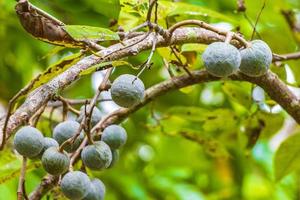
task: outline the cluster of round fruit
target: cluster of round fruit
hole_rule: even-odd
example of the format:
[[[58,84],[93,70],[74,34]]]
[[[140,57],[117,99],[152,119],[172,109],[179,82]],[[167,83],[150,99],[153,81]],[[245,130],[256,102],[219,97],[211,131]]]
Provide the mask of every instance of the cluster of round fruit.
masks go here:
[[[272,61],[272,54],[271,50],[267,44],[263,41],[259,40],[255,40],[250,43],[248,47],[240,50],[240,51],[234,46],[228,43],[222,42],[215,42],[209,45],[204,52],[202,56],[203,61],[206,68],[209,73],[215,76],[220,77],[226,77],[234,73],[238,70],[244,74],[251,77],[256,77],[261,76],[267,72]]]
[[[38,129],[30,126],[25,126],[18,130],[14,139],[14,146],[18,153],[32,159],[41,158],[43,168],[50,174],[56,176],[64,174],[69,169],[70,163],[70,156],[67,154],[74,152],[79,146],[83,138],[83,133],[71,144],[65,145],[61,150],[59,146],[70,138],[72,138],[78,129],[80,125],[77,121],[65,121],[58,124],[54,129],[53,134],[53,138],[44,137]],[[117,125],[111,125],[103,130],[101,140],[93,143],[84,147],[81,153],[81,159],[85,166],[93,170],[99,170],[112,167],[118,158],[119,154],[118,149],[126,143],[127,135],[125,129]],[[65,196],[71,199],[98,200],[103,199],[105,188],[103,183],[98,178],[91,181],[85,173],[78,171],[72,171],[63,176],[61,183],[61,189]]]
[[[84,133],[82,132],[76,137],[77,133],[80,129],[80,122],[84,119],[85,111],[88,107],[82,106],[80,110],[80,114],[76,121],[70,120],[62,122],[56,125],[53,130],[53,138],[45,137],[37,128],[30,126],[24,126],[17,131],[14,138],[14,146],[17,152],[23,156],[33,159],[41,159],[43,168],[50,174],[56,176],[65,174],[62,179],[60,186],[63,193],[68,199],[100,200],[104,198],[105,190],[104,184],[98,179],[91,180],[86,173],[79,171],[71,171],[66,173],[70,166],[70,153],[74,152],[78,149],[84,138]],[[127,134],[124,128],[118,125],[110,125],[104,129],[101,135],[101,139],[90,144],[84,147],[81,152],[81,160],[86,167],[92,170],[100,170],[112,167],[118,159],[119,155],[119,150],[126,142],[127,138]],[[132,75],[126,74],[118,77],[113,83],[111,89],[111,95],[114,102],[123,107],[129,107],[141,101],[144,96],[144,84],[140,79]],[[94,126],[102,119],[102,113],[96,106],[93,110],[91,118],[91,125]]]

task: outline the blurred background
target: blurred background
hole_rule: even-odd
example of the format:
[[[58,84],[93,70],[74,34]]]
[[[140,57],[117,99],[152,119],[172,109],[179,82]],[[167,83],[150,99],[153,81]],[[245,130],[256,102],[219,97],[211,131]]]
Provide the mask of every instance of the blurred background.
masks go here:
[[[274,156],[281,142],[289,136],[299,132],[299,126],[273,101],[259,87],[245,82],[219,81],[189,87],[164,95],[132,115],[122,124],[127,131],[129,137],[127,143],[120,153],[120,159],[114,168],[95,173],[88,171],[91,176],[98,177],[104,182],[107,188],[106,200],[152,200],[156,199],[171,200],[217,200],[221,199],[240,200],[292,200],[300,199],[300,175],[295,172],[277,180],[274,174]],[[20,24],[14,9],[16,2],[12,0],[0,0],[0,115],[4,114],[10,98],[35,76],[60,59],[79,50],[66,48],[56,53],[54,46],[37,40],[27,33]],[[143,22],[147,11],[147,0],[96,1],[90,0],[32,0],[31,2],[67,24],[89,25],[109,28],[115,31],[119,25],[127,30]],[[237,0],[179,0],[175,2],[159,0],[159,24],[166,27],[184,19],[199,19],[228,30],[240,31],[247,39],[251,38],[253,27],[264,2],[260,0],[255,1],[245,0],[246,12],[237,12]],[[280,54],[299,51],[300,39],[300,0],[273,0],[267,1],[257,25],[256,39],[261,38],[269,44],[274,53]],[[0,199],[16,199],[16,195],[20,164],[20,157],[13,152],[12,144],[8,144],[8,148],[0,154]],[[160,48],[155,53],[151,70],[146,70],[141,77],[147,88],[171,77],[163,64],[163,57],[169,61],[174,59],[168,48]],[[95,89],[103,77],[102,71],[89,76],[85,76],[61,93],[65,97],[76,99],[89,98],[93,97]],[[300,94],[298,89],[300,82],[300,60],[281,63],[274,63],[271,68],[296,94]],[[202,68],[201,54],[206,46],[199,44],[186,44],[178,47],[183,61],[189,65],[190,70]],[[38,161],[30,161],[26,178],[26,188],[28,193],[36,187],[45,173]],[[61,109],[56,109],[51,123],[47,118],[47,110],[37,127],[47,136],[51,136],[51,130],[56,123],[62,120]],[[148,58],[149,51],[126,59],[136,67]],[[118,67],[113,72],[111,80],[124,73],[138,74],[138,71],[127,67]],[[118,108],[113,102],[103,102],[97,106],[105,113],[109,113]],[[44,199],[63,199],[57,188]],[[179,67],[171,65],[173,73],[177,75],[186,73]],[[109,99],[109,92],[102,95]]]

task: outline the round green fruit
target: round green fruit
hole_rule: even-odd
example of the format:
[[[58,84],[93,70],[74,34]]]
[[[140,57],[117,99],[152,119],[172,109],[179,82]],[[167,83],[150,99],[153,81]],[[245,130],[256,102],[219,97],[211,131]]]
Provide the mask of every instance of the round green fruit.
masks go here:
[[[16,132],[14,139],[14,147],[18,153],[26,157],[33,158],[39,154],[43,149],[44,145],[44,138],[41,132],[37,129],[33,127],[29,126],[24,126]]]
[[[107,127],[106,127],[103,132],[101,138],[102,142],[103,141],[110,146],[111,149],[117,149],[121,147],[125,144],[127,139],[127,135],[126,131],[123,127],[116,125],[111,125]]]
[[[105,195],[106,190],[105,187],[105,186],[101,180],[97,179],[94,179],[91,181],[92,185],[89,189],[89,191],[87,195],[83,200],[103,200]]]
[[[44,137],[44,145],[43,150],[34,158],[42,158],[43,153],[49,148],[52,147],[59,147],[59,146],[58,142],[54,139],[49,137]]]
[[[91,182],[88,176],[84,173],[80,171],[75,171],[71,172],[68,172],[63,178],[61,182],[61,189],[64,195],[68,198],[74,200],[79,200],[84,198],[88,193],[91,186]]]
[[[119,150],[116,150],[112,149],[112,159],[111,163],[108,168],[111,168],[118,162],[119,158]]]
[[[128,74],[124,74],[115,79],[111,87],[111,95],[114,102],[119,105],[119,106],[128,108],[139,102],[143,99],[144,95],[145,88],[143,83],[140,79],[133,75]]]
[[[272,61],[272,52],[268,45],[263,41],[259,40],[255,40],[251,42],[251,47],[246,48],[242,50],[241,51],[241,55],[242,59],[240,67],[240,70],[242,73],[251,77],[256,77],[261,76],[267,72]]]
[[[91,125],[94,126],[101,120],[102,116],[102,114],[100,110],[96,107],[94,107],[93,110],[91,118]],[[80,114],[76,121],[80,123],[83,119],[85,115],[85,111],[87,111],[88,113],[89,107],[90,106],[82,106],[80,109]]]
[[[59,147],[59,146],[58,142],[54,139],[49,137],[45,137],[44,140],[44,148],[43,149],[44,151],[51,147]]]
[[[107,144],[102,141],[98,141],[94,143],[94,144],[86,146],[82,151],[81,154],[81,158],[85,166],[93,170],[100,170],[106,168],[108,168],[111,163],[112,159],[112,154],[111,150]]]
[[[72,138],[77,132],[80,126],[80,125],[78,122],[69,120],[71,121],[65,121],[60,123],[54,128],[53,133],[53,137],[59,144],[60,145],[64,142],[70,138]],[[82,131],[73,144],[69,144],[64,147],[64,151],[65,150],[70,153],[71,152],[73,152],[78,148],[82,141],[84,137],[84,135]]]
[[[238,69],[240,65],[241,61],[241,57],[240,53],[237,48],[230,44],[222,42],[214,42],[207,47],[202,55],[202,57],[206,69],[211,75],[219,77],[226,77],[236,72]]]
[[[70,160],[66,152],[59,152],[57,147],[49,147],[44,153],[42,157],[42,163],[43,167],[49,174],[54,175],[58,175],[62,174],[67,171],[70,164]]]

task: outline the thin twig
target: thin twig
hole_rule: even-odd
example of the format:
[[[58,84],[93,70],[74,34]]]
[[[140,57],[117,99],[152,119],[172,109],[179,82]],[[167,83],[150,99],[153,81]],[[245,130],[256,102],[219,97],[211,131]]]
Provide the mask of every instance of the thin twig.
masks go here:
[[[57,96],[56,98],[58,98],[56,99],[62,102],[62,106],[66,108],[66,111],[70,111],[74,113],[74,114],[78,116],[80,113],[80,111],[79,111],[73,107],[71,105],[69,102],[69,100],[61,96]]]
[[[25,180],[26,168],[27,162],[27,158],[23,156],[22,164],[19,180],[17,194],[17,198],[18,200],[22,200],[24,195],[26,194],[22,192],[25,190],[23,190],[24,186],[23,185]],[[27,196],[26,198],[28,199]]]
[[[103,80],[99,86],[97,91],[90,103],[89,106],[87,113],[84,116],[77,131],[74,135],[74,136],[70,138],[64,142],[60,145],[59,150],[60,151],[62,152],[65,146],[71,144],[75,142],[75,141],[79,136],[82,130],[85,128],[85,132],[87,136],[89,143],[93,144],[93,140],[90,133],[90,121],[93,110],[102,91],[109,89],[107,87],[108,79],[113,69],[114,68],[109,68],[107,71]]]
[[[69,99],[65,98],[64,97],[65,101],[67,101],[69,105],[83,105],[87,102],[88,103],[90,103],[91,99]],[[51,107],[55,108],[63,106],[62,102],[57,101],[55,102],[50,102],[46,105],[49,107]],[[97,101],[97,103],[101,102],[112,101],[112,99],[110,98],[103,98],[105,99],[99,98]]]
[[[145,63],[144,65],[143,63],[142,69],[137,75],[135,79],[141,75],[144,71],[145,69],[150,68],[151,64],[151,61],[153,56],[156,49],[157,39],[157,34],[156,32],[153,36],[152,47],[151,51],[148,57],[146,62]]]
[[[281,54],[273,54],[273,62],[281,61],[294,60],[300,59],[300,52],[293,52],[295,53]]]
[[[147,22],[151,22],[151,18],[152,12],[154,6],[157,2],[157,0],[149,0],[149,6],[146,19]]]
[[[173,32],[179,28],[183,26],[191,25],[195,25],[205,29],[208,30],[212,31],[218,34],[222,35],[226,37],[228,31],[223,30],[215,27],[202,21],[198,20],[184,20],[186,21],[182,21],[175,24],[168,29],[169,33],[170,36],[168,37],[172,36]],[[249,45],[249,44],[244,38],[239,35],[235,33],[233,33],[232,37],[237,40],[246,47],[250,46]]]
[[[257,35],[259,39],[262,39],[261,35],[259,33],[255,28],[255,26],[251,20],[246,13],[245,11],[243,17],[244,15],[244,17],[253,29],[254,31],[255,29],[255,34]]]
[[[41,74],[39,74],[27,85],[23,88],[15,95],[9,101],[7,113],[3,127],[2,142],[0,148],[1,151],[3,149],[5,145],[6,139],[7,126],[11,115],[12,114],[14,105],[17,100],[24,95],[25,95],[31,90],[38,79],[40,78]]]
[[[256,32],[256,28],[259,21],[261,15],[266,5],[266,0],[264,0],[264,1],[259,13],[258,14],[255,22],[254,27],[251,38],[252,41],[254,37]]]
[[[164,66],[167,70],[171,78],[175,76],[174,75],[171,69],[168,61],[164,58],[163,57]]]
[[[36,127],[37,124],[39,120],[41,115],[42,115],[45,110],[47,106],[47,104],[46,104],[40,109],[39,110],[39,111],[35,113],[36,114],[32,116],[30,121],[29,122],[32,126]]]

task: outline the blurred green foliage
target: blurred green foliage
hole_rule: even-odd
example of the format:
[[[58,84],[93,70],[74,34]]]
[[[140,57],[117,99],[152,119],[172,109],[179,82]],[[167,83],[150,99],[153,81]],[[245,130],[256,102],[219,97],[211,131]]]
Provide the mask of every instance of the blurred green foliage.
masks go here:
[[[100,177],[107,187],[106,200],[128,199],[133,200],[150,200],[154,199],[175,200],[217,200],[221,199],[240,200],[285,200],[298,199],[300,178],[297,172],[287,176],[288,172],[298,170],[300,165],[297,157],[299,150],[299,136],[295,139],[285,142],[276,155],[276,180],[273,166],[275,151],[270,144],[270,140],[283,126],[288,117],[283,111],[272,113],[262,108],[274,106],[274,102],[267,97],[263,105],[254,103],[251,95],[253,84],[228,81],[221,81],[194,86],[169,93],[159,98],[133,115],[123,123],[129,135],[129,141],[121,151],[119,162],[111,169],[96,173],[88,171],[90,175]],[[0,101],[5,106],[10,98],[23,86],[27,84],[34,76],[65,56],[78,51],[65,49],[55,53],[54,46],[34,39],[22,28],[14,11],[15,0],[0,0]],[[118,20],[118,24],[127,30],[143,22],[147,11],[147,0],[101,0],[97,1],[71,0],[32,0],[32,3],[50,13],[67,24],[94,26],[116,30],[116,26],[110,26],[114,20]],[[253,28],[243,14],[236,12],[236,0],[182,0],[177,3],[159,0],[159,23],[166,27],[178,21],[188,19],[197,19],[241,31],[248,40],[251,36]],[[285,53],[299,50],[299,45],[281,13],[281,9],[300,9],[300,2],[296,0],[273,0],[267,2],[257,26],[257,30],[262,39],[266,41],[275,53]],[[16,199],[18,173],[21,159],[14,154],[12,146],[8,143],[8,148],[0,154],[0,199]],[[147,87],[170,77],[163,65],[162,58],[173,59],[168,48],[161,48],[155,52],[152,70],[146,70],[141,77]],[[300,82],[300,61],[290,61],[280,65],[274,65],[270,68],[286,82],[298,86]],[[72,98],[89,98],[94,95],[90,75],[84,77],[63,92],[64,96]],[[191,69],[201,69],[200,55],[206,45],[189,44],[180,46],[183,60],[189,63]],[[40,161],[30,161],[26,178],[26,188],[28,193],[34,189],[46,173],[40,166]],[[264,0],[254,1],[246,0],[247,15],[253,24]],[[144,62],[150,52],[144,52],[136,56],[130,57],[126,60],[134,66]],[[133,67],[116,67],[111,80],[123,73],[137,73]],[[37,126],[47,135],[51,135],[50,123],[44,118]],[[50,199],[57,198],[62,199],[57,189],[48,194]],[[286,69],[291,69],[294,81],[287,80]],[[182,70],[174,68],[174,74],[184,74]],[[61,120],[61,116],[55,116],[56,121]]]

